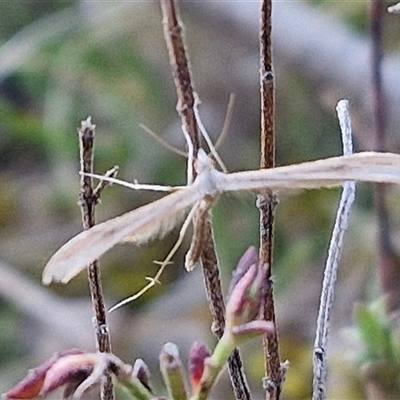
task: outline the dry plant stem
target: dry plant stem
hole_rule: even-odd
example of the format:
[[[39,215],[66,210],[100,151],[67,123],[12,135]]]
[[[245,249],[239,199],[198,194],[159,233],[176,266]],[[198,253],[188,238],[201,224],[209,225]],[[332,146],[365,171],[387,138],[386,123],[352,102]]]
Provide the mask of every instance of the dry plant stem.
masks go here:
[[[102,289],[100,269],[97,260],[88,266],[88,277],[92,302],[95,315],[95,329],[97,349],[101,352],[111,352],[111,346],[109,333],[106,318],[106,311]],[[95,206],[99,198],[100,187],[94,194],[91,178],[81,174],[81,188],[80,201],[82,216],[83,228],[87,230],[95,225]],[[95,130],[95,125],[92,124],[90,117],[85,121],[83,121],[79,133],[80,153],[81,171],[87,173],[93,173],[93,145]],[[101,396],[102,400],[110,400],[114,399],[114,393],[112,380],[110,375],[107,375],[102,383]]]
[[[275,164],[275,143],[274,120],[274,76],[272,62],[272,52],[271,37],[272,25],[271,20],[272,0],[266,0],[262,2],[260,36],[260,74],[261,96],[261,155],[260,168],[273,168]],[[266,279],[272,281],[274,217],[277,200],[276,196],[271,190],[267,190],[257,197],[257,205],[260,211],[260,263],[266,266],[267,270]],[[278,332],[277,328],[272,334],[265,335],[263,339],[265,358],[265,366],[267,374],[264,385],[266,392],[266,399],[279,399],[281,395],[283,377],[279,352]],[[275,310],[272,284],[268,283],[262,312],[264,320],[271,321],[276,324]]]
[[[316,336],[314,344],[314,353],[313,362],[314,368],[313,391],[313,400],[322,400],[326,398],[327,375],[327,351],[329,327],[329,321],[334,298],[334,291],[338,267],[343,245],[344,235],[347,230],[350,210],[355,198],[355,182],[347,182],[343,185],[343,189],[337,213],[328,253],[328,258],[326,264],[320,302],[317,324]],[[337,111],[342,134],[343,150],[344,155],[348,156],[353,153],[351,123],[347,100],[341,100],[337,106]]]
[[[184,133],[188,135],[188,147],[193,149],[193,154],[189,154],[189,159],[192,163],[192,166],[187,168],[194,171],[194,161],[197,156],[197,152],[200,147],[200,139],[194,110],[195,104],[195,95],[191,80],[188,58],[187,59],[186,53],[182,30],[183,30],[178,13],[178,8],[173,0],[160,0],[161,7],[163,18],[164,35],[168,49],[169,57],[178,98],[177,110],[182,120],[182,126]]]
[[[382,35],[385,7],[385,3],[381,0],[371,1],[370,28],[371,33],[372,57],[372,80],[373,102],[373,110],[375,129],[375,151],[385,151],[387,147],[386,140],[387,111],[382,76],[382,68],[383,50]],[[390,234],[390,220],[386,202],[387,186],[383,184],[375,184],[375,205],[377,214],[378,226],[378,240],[379,252],[378,267],[383,293],[388,294],[388,309],[397,309],[400,305],[400,297],[397,289],[400,283],[400,274],[396,260],[394,249]]]
[[[212,329],[215,335],[220,339],[223,334],[225,326],[225,305],[222,291],[217,258],[214,242],[213,232],[210,224],[207,224],[206,240],[203,251],[202,258],[203,271],[209,304],[210,309],[213,319],[213,325]],[[239,349],[234,349],[228,361],[228,368],[236,400],[246,400],[251,399],[251,395],[248,383],[244,371]]]
[[[200,140],[195,110],[196,96],[192,85],[188,58],[186,53],[183,35],[183,30],[179,15],[177,6],[173,0],[160,0],[163,17],[164,34],[167,46],[178,99],[177,108],[182,120],[182,128],[188,143],[188,185],[196,178],[194,165],[200,145]],[[221,338],[224,328],[224,318],[225,306],[222,291],[217,257],[211,222],[207,219],[204,230],[204,247],[201,260],[209,305],[213,320],[213,330],[217,337]],[[249,389],[243,370],[239,353],[236,349],[230,359],[228,365],[230,375],[236,399],[247,400],[251,398]]]

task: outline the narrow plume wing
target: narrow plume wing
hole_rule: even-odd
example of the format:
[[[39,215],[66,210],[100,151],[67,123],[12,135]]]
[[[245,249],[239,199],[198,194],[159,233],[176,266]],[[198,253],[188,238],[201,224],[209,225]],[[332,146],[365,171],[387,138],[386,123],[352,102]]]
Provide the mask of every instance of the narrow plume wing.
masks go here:
[[[228,174],[220,174],[217,187],[221,192],[236,191],[259,191],[266,188],[275,189],[311,189],[316,188],[338,186],[347,181],[378,182],[400,184],[400,155],[391,153],[363,152],[347,156],[336,157],[269,169],[240,172]]]
[[[54,281],[65,283],[69,281],[108,250],[128,236],[140,238],[141,235],[150,236],[150,232],[156,232],[160,229],[172,229],[174,225],[172,221],[186,209],[198,200],[199,192],[196,186],[192,185],[125,214],[97,225],[90,229],[80,233],[64,245],[54,254],[45,267],[42,278],[43,284],[49,284]]]
[[[43,283],[48,284],[55,280],[66,283],[117,243],[128,237],[133,237],[139,243],[144,238],[148,238],[160,230],[172,229],[174,223],[184,210],[207,195],[215,195],[219,192],[240,191],[250,191],[259,192],[266,188],[275,189],[307,189],[337,186],[346,181],[380,182],[400,184],[400,155],[389,153],[363,152],[348,156],[336,157],[299,164],[268,169],[225,174],[213,169],[212,164],[205,155],[198,172],[199,174],[194,184],[121,216],[105,222],[79,234],[59,249],[47,264],[43,273]]]

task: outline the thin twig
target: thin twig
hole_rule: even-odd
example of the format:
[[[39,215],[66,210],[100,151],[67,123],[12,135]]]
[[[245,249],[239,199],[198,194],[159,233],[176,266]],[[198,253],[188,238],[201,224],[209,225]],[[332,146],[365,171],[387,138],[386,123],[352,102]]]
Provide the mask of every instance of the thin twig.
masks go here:
[[[106,310],[103,296],[99,263],[97,260],[88,266],[88,277],[92,302],[95,315],[95,327],[96,343],[98,351],[111,353],[111,345],[109,332],[106,319]],[[86,175],[81,174],[81,186],[80,201],[82,216],[83,227],[86,231],[95,225],[95,206],[98,202],[100,193],[104,186],[104,183],[94,191],[92,184],[92,178]],[[81,127],[78,131],[79,135],[80,153],[81,172],[86,173],[93,173],[93,144],[95,132],[95,125],[92,124],[90,116],[86,120],[81,122]],[[101,391],[101,396],[102,400],[110,400],[114,399],[114,392],[112,380],[110,375],[106,375],[103,381]],[[109,171],[109,175],[116,175],[117,167]]]
[[[192,149],[192,154],[189,154],[189,160],[192,164],[191,168],[187,167],[194,172],[194,161],[197,156],[197,152],[200,147],[200,139],[194,110],[195,104],[195,93],[192,84],[189,63],[186,53],[182,29],[182,25],[179,18],[178,9],[174,1],[170,0],[160,0],[163,17],[164,36],[166,41],[178,99],[177,110],[181,117],[183,132],[189,136],[186,137],[189,150]]]
[[[188,185],[196,176],[194,165],[200,145],[200,138],[195,114],[196,98],[191,79],[188,57],[186,53],[183,35],[177,7],[173,0],[160,0],[163,17],[164,34],[168,49],[170,62],[175,83],[178,99],[177,108],[182,120],[182,128],[186,138],[188,147]],[[220,275],[211,222],[207,220],[204,234],[205,240],[201,260],[209,305],[213,320],[213,331],[219,339],[222,335],[225,325],[224,315],[225,307],[220,279]],[[252,399],[250,394],[239,353],[236,349],[229,361],[229,371],[236,399],[245,400]]]
[[[112,181],[108,181],[108,183],[105,179],[101,179],[97,186],[96,187],[93,191],[93,196],[98,199],[100,198],[101,194],[101,193],[106,186],[112,183]],[[102,178],[106,178],[112,180],[116,178],[114,177],[118,174],[119,168],[118,166],[114,166],[106,172]],[[93,174],[87,174],[89,176]]]
[[[316,334],[314,345],[314,355],[313,360],[314,368],[313,391],[313,400],[322,400],[326,398],[327,364],[327,351],[329,327],[329,321],[334,298],[334,290],[340,258],[342,250],[344,235],[348,226],[350,210],[355,198],[355,182],[346,182],[343,186],[343,190],[340,201],[333,230],[327,258],[321,295]],[[351,123],[347,100],[340,100],[336,108],[341,129],[343,146],[343,153],[346,157],[353,153]]]
[[[274,75],[272,61],[272,49],[271,38],[272,24],[271,20],[272,0],[264,0],[262,4],[260,34],[260,74],[261,96],[261,155],[260,168],[273,168],[275,164],[275,134],[274,85]],[[260,213],[260,261],[267,269],[266,278],[272,283],[274,229],[274,217],[277,200],[276,194],[272,190],[267,190],[258,196],[257,203]],[[266,335],[263,339],[265,358],[265,365],[267,376],[264,381],[264,387],[266,391],[266,400],[280,400],[284,375],[279,353],[278,329],[275,329],[274,333]],[[268,283],[264,301],[263,318],[276,324],[275,308],[272,284]]]

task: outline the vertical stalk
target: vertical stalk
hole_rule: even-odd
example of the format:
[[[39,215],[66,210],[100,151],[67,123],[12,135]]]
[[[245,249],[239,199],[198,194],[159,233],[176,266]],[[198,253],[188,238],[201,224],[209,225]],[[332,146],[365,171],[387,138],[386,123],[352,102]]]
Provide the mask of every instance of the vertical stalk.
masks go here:
[[[272,0],[264,0],[262,4],[260,34],[260,75],[261,97],[261,155],[260,168],[273,168],[275,164],[275,133],[274,120],[275,116],[274,93],[274,75],[272,61],[272,47],[271,38],[272,24],[271,20]],[[277,203],[276,193],[267,189],[258,196],[257,203],[260,213],[260,261],[265,267],[267,271],[267,278],[271,284],[267,285],[264,302],[263,318],[276,324],[272,279],[274,224],[274,216]],[[279,352],[278,330],[273,333],[265,335],[263,339],[265,358],[265,366],[267,373],[264,383],[267,400],[280,400],[281,394],[283,377]]]
[[[184,41],[182,24],[180,20],[177,5],[173,0],[160,0],[163,19],[164,34],[169,54],[169,58],[178,98],[177,110],[181,117],[183,131],[187,141],[189,157],[188,174],[188,183],[195,179],[196,175],[194,165],[200,145],[200,140],[195,111],[196,103],[196,97],[191,79],[190,68]],[[224,316],[225,312],[225,305],[221,285],[218,261],[211,222],[207,220],[204,233],[205,241],[201,260],[208,301],[213,320],[213,332],[219,339],[224,332],[225,322]],[[251,396],[243,369],[239,351],[235,350],[229,360],[228,367],[236,400],[250,400]]]
[[[337,213],[329,247],[320,299],[320,303],[317,321],[317,326],[316,335],[314,343],[313,366],[313,400],[325,400],[327,388],[327,374],[328,370],[327,359],[327,354],[329,334],[329,325],[332,307],[334,301],[335,287],[341,254],[344,242],[344,238],[349,222],[350,211],[355,199],[355,182],[344,182],[343,189]],[[344,156],[350,156],[353,152],[351,121],[348,104],[348,100],[340,100],[336,108],[342,135],[343,151]]]
[[[88,266],[88,277],[93,308],[95,316],[95,326],[96,344],[98,351],[111,353],[111,346],[109,333],[106,318],[106,310],[103,295],[99,263],[97,260]],[[89,229],[95,225],[95,206],[98,202],[99,194],[94,192],[91,178],[81,174],[81,185],[80,202],[82,214],[82,221],[84,230]],[[78,131],[79,135],[80,149],[81,172],[88,173],[93,173],[93,146],[95,131],[95,125],[91,124],[90,116],[86,121],[82,121],[81,127]],[[110,374],[104,378],[101,390],[101,400],[110,400],[114,399],[114,393],[112,380]]]
[[[188,170],[191,170],[192,178],[194,181],[195,177],[194,159],[196,159],[198,150],[201,146],[200,138],[194,109],[195,105],[195,94],[192,83],[190,69],[183,36],[183,29],[178,12],[178,8],[174,1],[170,0],[160,0],[160,3],[163,16],[163,21],[164,35],[166,42],[169,55],[169,59],[171,67],[178,99],[177,105],[177,109],[182,121],[182,128],[186,138],[189,152],[189,161],[192,161],[192,165],[188,165]]]

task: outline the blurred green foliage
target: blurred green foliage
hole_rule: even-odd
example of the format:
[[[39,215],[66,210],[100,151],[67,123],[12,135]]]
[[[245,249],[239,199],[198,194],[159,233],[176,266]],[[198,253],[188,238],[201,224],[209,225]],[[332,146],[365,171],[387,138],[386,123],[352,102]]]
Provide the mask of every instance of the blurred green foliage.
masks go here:
[[[177,147],[185,147],[176,110],[176,99],[162,32],[160,13],[156,6],[114,4],[107,2],[15,1],[2,3],[0,17],[0,53],[8,45],[8,62],[12,65],[0,82],[0,252],[5,261],[20,269],[38,285],[42,269],[50,255],[71,236],[81,229],[80,211],[76,204],[79,192],[79,150],[76,130],[81,121],[91,115],[97,127],[95,145],[95,170],[102,173],[117,163],[120,167],[120,178],[173,185],[185,183],[185,160],[167,152],[144,133],[137,125],[142,122]],[[338,190],[281,194],[276,219],[275,280],[277,294],[283,300],[295,290],[306,292],[319,283],[338,200]],[[338,125],[334,114],[323,109],[310,81],[289,68],[283,71],[277,94],[277,160],[280,165],[341,153]],[[240,255],[249,245],[258,243],[258,216],[252,195],[223,196],[213,211],[215,234],[225,284]],[[138,249],[123,245],[112,251],[102,261],[106,298],[120,299],[137,291],[146,283],[145,276],[154,275],[156,268],[152,260],[162,260],[178,236],[176,229],[174,234]],[[201,72],[214,68],[210,54],[202,54],[202,48],[213,49],[213,57],[218,58],[227,44],[203,22],[192,19],[186,27],[190,53],[198,63],[194,79],[209,90],[200,93],[206,110],[209,98],[221,93],[217,114],[223,119],[228,95],[236,78],[229,75],[229,58],[222,78],[207,87],[208,75]],[[258,167],[258,106],[249,114],[246,103],[258,96],[258,87],[249,84],[248,92],[236,93],[239,99],[231,129],[232,133],[220,150],[232,170]],[[282,331],[282,357],[292,361],[286,398],[306,398],[309,394],[311,379],[311,359],[310,344],[305,342],[314,328],[309,321],[314,319],[307,309],[298,318],[288,335]],[[351,254],[344,254],[347,277],[355,271],[368,276],[374,263],[371,236],[373,227],[371,190],[362,186],[349,242],[355,244]],[[366,360],[378,363],[398,351],[393,330],[367,307],[358,313],[359,328],[367,345]],[[135,193],[113,185],[105,191],[97,211],[98,222],[112,217],[157,198],[153,193]],[[21,357],[24,337],[12,337],[20,325],[20,318],[3,300],[0,304],[2,323],[0,339],[2,371]],[[363,35],[367,27],[365,3],[317,2],[329,12],[339,14]],[[127,309],[134,311],[169,291],[172,284],[181,274],[186,242],[171,268],[167,268],[162,283]],[[47,288],[63,296],[87,296],[87,282],[83,276],[67,287]],[[297,278],[311,272],[315,279],[302,286],[296,286]],[[210,124],[217,132],[220,127],[214,120],[215,114],[210,113]],[[258,86],[258,63],[254,56],[255,81]],[[392,210],[399,211],[398,202],[393,201]],[[345,311],[339,320],[349,323]],[[32,43],[24,54],[23,43]]]
[[[362,351],[358,356],[357,362],[360,366],[363,378],[366,385],[372,391],[379,394],[380,398],[391,399],[396,399],[400,390],[400,338],[397,317],[388,315],[387,310],[386,298],[381,298],[369,304],[358,304],[355,311],[356,321],[356,332],[362,345]]]
[[[385,302],[381,300],[370,305],[362,304],[358,304],[356,311],[356,319],[361,339],[365,347],[365,352],[360,357],[360,362],[365,363],[382,361],[393,362],[400,359],[399,347],[400,343],[398,338],[393,334],[387,314],[386,309]]]

